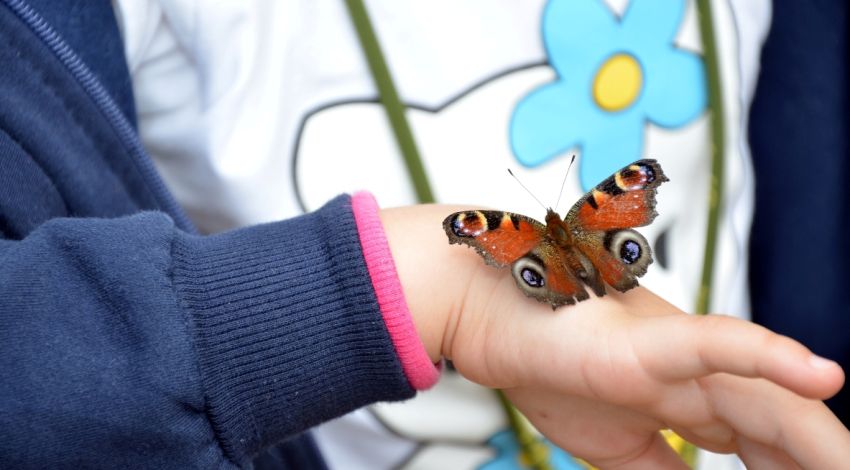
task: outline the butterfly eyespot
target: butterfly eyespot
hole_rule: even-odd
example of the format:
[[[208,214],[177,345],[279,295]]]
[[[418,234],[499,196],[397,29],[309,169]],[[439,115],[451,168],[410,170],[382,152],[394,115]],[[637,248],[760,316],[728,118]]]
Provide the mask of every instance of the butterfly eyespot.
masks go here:
[[[628,240],[621,244],[620,253],[620,258],[627,264],[633,264],[640,258],[642,249],[641,251],[640,245],[636,242],[632,240]]]
[[[544,289],[546,284],[545,273],[546,271],[542,260],[532,253],[530,253],[520,258],[512,265],[512,273],[516,281],[520,288],[527,292],[537,292]]]
[[[468,212],[456,214],[450,223],[451,232],[458,237],[470,238],[474,238],[483,233],[485,227],[482,224],[482,220],[476,212]]]
[[[607,232],[604,243],[609,252],[619,260],[636,276],[642,276],[646,271],[648,266],[652,261],[651,251],[647,241],[642,235],[635,231],[630,229]]]
[[[654,169],[650,165],[640,164],[640,171],[645,174],[647,184],[651,183],[656,180],[656,175]]]
[[[539,288],[545,286],[545,281],[542,275],[536,271],[528,268],[526,268],[521,271],[522,280],[531,287]]]
[[[547,210],[545,223],[518,214],[494,210],[466,210],[448,215],[441,223],[450,243],[469,246],[489,265],[498,268],[509,266],[516,285],[526,296],[551,305],[553,309],[563,305],[570,305],[589,298],[587,288],[600,297],[606,295],[608,286],[622,293],[638,285],[638,278],[644,275],[652,261],[652,250],[644,237],[629,227],[644,227],[656,219],[656,188],[668,180],[657,161],[650,159],[641,159],[612,174],[580,198],[563,218],[552,209]]]
[[[467,236],[463,230],[463,224],[458,215],[451,222],[451,229],[455,236],[463,237]]]

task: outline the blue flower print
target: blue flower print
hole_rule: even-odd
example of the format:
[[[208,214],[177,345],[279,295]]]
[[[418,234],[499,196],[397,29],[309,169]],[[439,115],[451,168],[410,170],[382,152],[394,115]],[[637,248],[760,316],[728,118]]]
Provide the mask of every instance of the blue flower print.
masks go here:
[[[496,448],[498,453],[494,459],[480,466],[477,470],[517,470],[528,468],[527,464],[523,462],[516,439],[512,431],[506,430],[498,433],[491,437],[488,441],[488,445]],[[544,442],[549,450],[548,463],[555,470],[584,470],[588,469],[567,453],[546,440]]]
[[[706,88],[702,58],[672,44],[684,14],[686,0],[632,0],[619,20],[601,0],[551,0],[544,9],[542,27],[543,37],[550,63],[557,73],[557,79],[532,91],[517,104],[510,122],[511,149],[521,164],[532,168],[560,155],[578,145],[581,149],[579,167],[581,184],[586,191],[618,169],[642,157],[645,120],[666,128],[681,127],[698,117],[706,107]]]

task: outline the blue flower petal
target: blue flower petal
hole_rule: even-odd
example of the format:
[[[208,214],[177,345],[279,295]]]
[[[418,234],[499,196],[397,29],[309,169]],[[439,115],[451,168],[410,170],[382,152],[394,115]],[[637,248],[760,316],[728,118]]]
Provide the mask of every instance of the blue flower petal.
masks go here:
[[[643,62],[646,68],[647,78],[642,103],[648,119],[659,126],[670,128],[683,126],[698,116],[706,109],[707,99],[704,65],[700,57],[672,46],[664,50],[652,51],[652,56]]]
[[[588,96],[581,96],[581,90],[574,86],[568,86],[560,81],[545,85],[535,90],[518,103],[511,118],[509,133],[513,152],[519,162],[527,167],[533,167],[561,154],[580,143],[580,139],[596,126],[596,119],[588,119],[597,113],[591,107]]]
[[[550,63],[562,77],[587,77],[601,58],[608,54],[611,48],[611,38],[618,29],[618,20],[612,11],[600,0],[550,0],[543,13],[543,37]]]
[[[631,119],[633,123],[622,120],[616,125],[594,128],[591,133],[585,134],[580,156],[578,160],[580,182],[584,191],[588,191],[594,187],[616,171],[640,158],[643,146],[644,127],[640,120],[639,115],[635,114]]]
[[[679,29],[685,8],[685,0],[669,0],[661,3],[656,0],[631,0],[624,14],[622,21],[622,28],[625,34],[626,43],[632,43],[636,41],[641,43],[658,45],[671,43]]]
[[[506,430],[498,433],[489,439],[488,443],[491,447],[495,447],[497,451],[497,455],[494,459],[480,466],[477,470],[520,470],[527,467],[521,464],[520,452],[517,440],[511,430]],[[543,440],[549,448],[549,465],[555,470],[584,470],[584,467],[575,460],[570,454],[555,446],[547,440]]]
[[[511,146],[518,161],[527,166],[537,166],[578,145],[582,148],[579,163],[580,180],[585,190],[590,189],[615,171],[642,156],[646,120],[671,128],[682,126],[697,117],[706,108],[706,92],[703,66],[700,57],[675,47],[672,42],[681,25],[686,5],[685,0],[667,0],[661,9],[655,0],[631,0],[621,22],[602,0],[550,0],[544,12],[542,27],[549,60],[558,73],[558,80],[533,91],[517,104],[510,125]],[[619,53],[629,53],[639,62],[643,75],[642,88],[635,101],[626,108],[615,112],[604,111],[593,103],[592,83],[600,65],[612,55]]]

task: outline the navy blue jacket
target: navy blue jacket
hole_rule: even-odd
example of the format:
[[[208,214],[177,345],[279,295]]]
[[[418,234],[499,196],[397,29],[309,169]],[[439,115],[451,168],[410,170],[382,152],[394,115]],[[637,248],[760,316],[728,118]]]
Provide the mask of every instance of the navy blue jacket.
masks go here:
[[[298,218],[211,236],[200,236],[166,190],[140,144],[132,123],[132,100],[118,34],[109,2],[33,1],[38,10],[19,0],[0,1],[0,345],[0,468],[212,468],[246,466],[264,450],[319,423],[375,401],[404,399],[413,394],[386,331],[362,254],[349,199],[341,196],[316,212]],[[264,455],[257,465],[322,466],[308,440],[300,439]],[[56,32],[52,24],[76,31],[67,35],[73,46]],[[83,18],[86,28],[67,26]]]
[[[750,249],[751,294],[754,320],[778,332],[798,339],[819,354],[837,361],[847,370],[850,366],[850,298],[848,294],[847,240],[850,233],[850,197],[847,190],[850,171],[850,3],[845,0],[821,0],[806,2],[795,0],[774,0],[772,25],[761,58],[761,71],[750,116],[750,140],[756,177],[756,202]],[[826,402],[844,423],[850,427],[850,387],[846,386],[837,396]]]
[[[0,467],[131,467],[180,468],[245,466],[264,449],[326,419],[374,400],[403,398],[412,394],[386,336],[359,249],[346,199],[338,199],[314,215],[211,237],[200,237],[163,186],[134,134],[132,94],[108,0],[30,0],[0,0],[0,333]],[[799,339],[820,353],[850,366],[849,316],[843,289],[842,241],[850,220],[843,182],[848,163],[848,5],[842,0],[821,1],[818,9],[777,0],[751,120],[751,140],[758,183],[751,266],[755,319]],[[292,439],[255,459],[258,467],[322,465],[308,439]],[[848,398],[840,396],[830,405],[848,423]]]

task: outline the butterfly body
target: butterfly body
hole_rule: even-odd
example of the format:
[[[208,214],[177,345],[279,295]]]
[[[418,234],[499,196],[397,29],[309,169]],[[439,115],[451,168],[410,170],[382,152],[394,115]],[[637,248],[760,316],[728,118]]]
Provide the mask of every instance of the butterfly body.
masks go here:
[[[587,286],[598,296],[605,295],[605,283],[622,292],[638,285],[637,278],[643,275],[652,260],[650,248],[645,238],[631,228],[649,224],[656,217],[655,206],[656,188],[667,179],[657,161],[645,159],[637,161],[615,173],[579,199],[563,219],[552,208],[547,211],[544,224],[522,215],[501,211],[479,210],[462,211],[449,215],[442,223],[450,243],[470,245],[483,257],[486,263],[496,267],[510,267],[517,285],[526,295],[556,307],[588,299]]]

